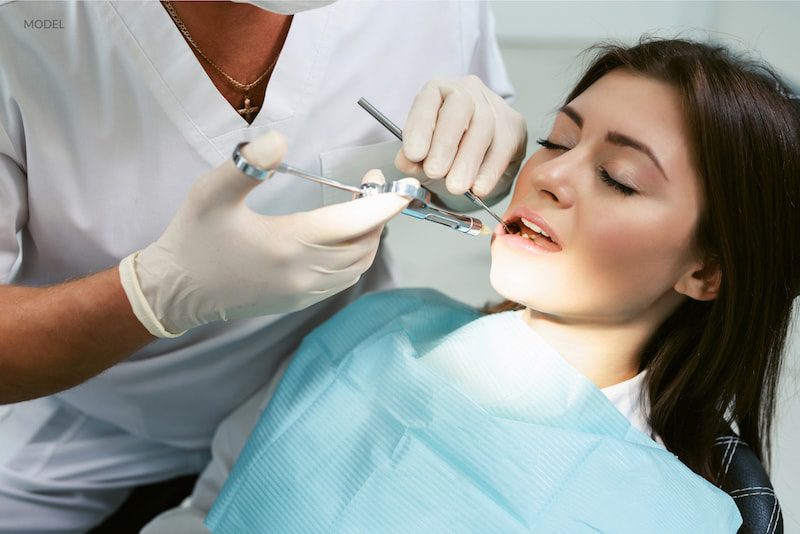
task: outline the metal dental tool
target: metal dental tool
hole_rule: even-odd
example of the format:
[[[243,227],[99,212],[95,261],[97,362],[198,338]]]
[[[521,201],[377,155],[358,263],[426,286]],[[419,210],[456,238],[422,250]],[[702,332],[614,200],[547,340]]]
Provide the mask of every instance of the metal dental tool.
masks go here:
[[[288,165],[284,163],[281,163],[275,167],[274,171],[280,173],[293,175],[328,186],[351,192],[355,194],[361,195],[365,194],[365,190],[359,187],[351,186],[337,181],[313,174],[297,168]],[[381,185],[379,184],[363,184],[366,186]]]
[[[402,130],[364,98],[359,99],[358,104],[371,115],[397,138],[402,141]],[[468,190],[463,194],[474,204],[485,211],[501,224],[505,228],[507,232],[511,233],[508,227],[502,219],[495,213],[478,197]]]
[[[293,175],[327,186],[348,191],[357,195],[368,196],[385,192],[393,192],[412,200],[408,207],[403,210],[404,214],[420,219],[444,225],[465,234],[472,235],[484,235],[490,233],[489,229],[483,226],[481,221],[477,218],[455,213],[430,205],[431,193],[421,186],[417,186],[399,181],[394,181],[387,184],[367,183],[363,184],[359,187],[352,186],[281,163],[273,169],[265,170],[248,163],[241,154],[240,149],[245,143],[240,143],[233,152],[233,163],[244,173],[254,178],[261,180],[267,179],[276,172]]]

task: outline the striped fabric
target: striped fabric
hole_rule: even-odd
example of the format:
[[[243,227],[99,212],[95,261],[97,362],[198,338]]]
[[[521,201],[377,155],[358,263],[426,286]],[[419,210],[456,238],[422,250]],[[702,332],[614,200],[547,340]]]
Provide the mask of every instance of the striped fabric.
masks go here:
[[[780,506],[767,474],[758,459],[748,445],[732,432],[731,434],[717,438],[715,445],[722,451],[722,457],[717,477],[722,480],[721,486],[734,500],[741,514],[743,521],[742,531],[751,534],[783,534],[783,520]]]
[[[618,532],[736,532],[742,520],[732,498],[686,468],[677,458],[635,429],[598,389],[559,357],[514,312],[485,316],[430,290],[401,290],[364,297],[315,330],[300,347],[206,521],[214,533],[269,532]]]

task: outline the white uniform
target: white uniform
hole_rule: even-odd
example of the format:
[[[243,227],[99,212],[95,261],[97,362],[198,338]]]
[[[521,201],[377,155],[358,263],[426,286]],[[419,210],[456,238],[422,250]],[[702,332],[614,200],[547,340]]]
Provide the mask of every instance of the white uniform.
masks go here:
[[[338,177],[356,161],[363,161],[362,173],[372,166],[390,167],[396,146],[385,145],[392,137],[355,103],[363,95],[401,125],[416,93],[433,77],[477,74],[497,93],[510,96],[511,90],[493,35],[493,20],[486,5],[462,2],[343,2],[295,15],[266,93],[264,108],[249,126],[215,88],[165,10],[156,2],[10,2],[0,8],[0,283],[35,285],[58,283],[115,266],[127,254],[157,240],[197,177],[226,160],[236,144],[277,128],[288,137],[287,163]],[[208,445],[219,422],[265,383],[304,333],[362,291],[391,284],[384,255],[379,253],[374,266],[353,291],[299,313],[206,325],[176,339],[158,340],[87,383],[52,397],[0,408],[0,531],[73,532],[91,527],[134,486],[200,470],[208,458]],[[279,175],[253,192],[247,202],[261,213],[278,214],[311,209],[342,198],[316,184]],[[35,20],[59,21],[52,29],[36,29]],[[362,174],[345,176],[357,184]]]

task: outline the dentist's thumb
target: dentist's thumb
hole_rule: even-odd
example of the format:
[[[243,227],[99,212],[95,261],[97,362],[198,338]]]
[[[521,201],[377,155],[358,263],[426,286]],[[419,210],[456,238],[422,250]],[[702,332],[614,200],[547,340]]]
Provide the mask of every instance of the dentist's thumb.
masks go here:
[[[246,195],[263,181],[245,174],[235,166],[232,160],[228,159],[225,163],[214,169],[200,178],[190,194],[201,197],[201,200],[215,206],[223,206],[242,203]],[[287,152],[287,144],[283,135],[276,131],[271,131],[244,145],[241,149],[241,154],[248,163],[262,169],[272,169],[281,162]]]

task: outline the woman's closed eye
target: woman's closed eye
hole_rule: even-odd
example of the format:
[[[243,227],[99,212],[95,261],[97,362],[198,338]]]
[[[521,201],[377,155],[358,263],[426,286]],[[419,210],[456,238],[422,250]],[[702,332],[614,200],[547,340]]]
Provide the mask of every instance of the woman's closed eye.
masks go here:
[[[604,167],[598,166],[597,171],[599,178],[607,185],[615,189],[624,195],[628,196],[638,193],[635,189],[629,187],[615,180]],[[535,142],[547,150],[551,150],[565,152],[571,149],[565,146],[554,143],[547,139],[541,138]]]
[[[536,140],[536,143],[548,150],[564,151],[568,151],[570,148],[554,143],[545,138],[541,138]]]

